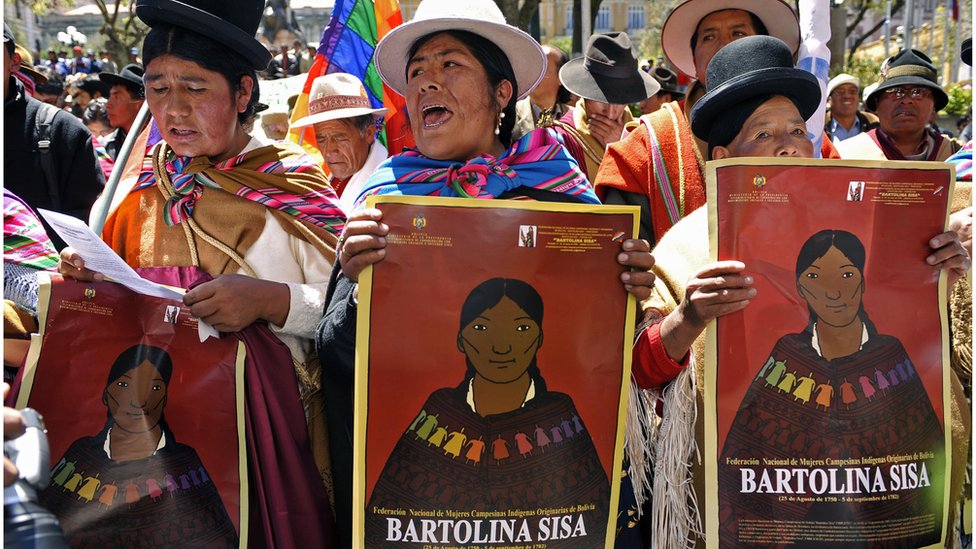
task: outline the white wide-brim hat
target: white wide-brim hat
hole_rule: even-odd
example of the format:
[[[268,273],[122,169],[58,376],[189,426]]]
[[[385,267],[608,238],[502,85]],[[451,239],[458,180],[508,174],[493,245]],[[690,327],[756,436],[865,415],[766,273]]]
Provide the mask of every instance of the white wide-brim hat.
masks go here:
[[[412,20],[391,30],[377,45],[374,52],[375,66],[382,80],[392,89],[401,95],[405,95],[407,58],[409,50],[417,40],[429,34],[441,31],[461,30],[477,34],[499,47],[508,59],[514,71],[519,100],[525,97],[538,85],[545,73],[547,61],[540,44],[525,32],[506,23],[504,16],[493,0],[421,0]]]
[[[308,115],[297,120],[290,126],[295,127],[303,127],[331,120],[368,115],[381,116],[388,112],[386,108],[373,108],[363,84],[356,76],[345,73],[333,73],[317,77],[314,81],[309,94]]]
[[[840,73],[829,81],[827,87],[826,97],[829,97],[834,90],[843,85],[848,84],[854,85],[856,88],[860,89],[860,82],[858,78],[852,75],[844,73]]]
[[[688,77],[697,78],[694,57],[691,47],[691,39],[702,19],[713,12],[735,9],[750,12],[759,18],[766,27],[768,34],[785,42],[795,56],[799,47],[800,41],[799,23],[796,14],[791,7],[781,0],[724,0],[720,2],[716,0],[688,0],[673,9],[664,23],[662,30],[662,46],[669,62]]]

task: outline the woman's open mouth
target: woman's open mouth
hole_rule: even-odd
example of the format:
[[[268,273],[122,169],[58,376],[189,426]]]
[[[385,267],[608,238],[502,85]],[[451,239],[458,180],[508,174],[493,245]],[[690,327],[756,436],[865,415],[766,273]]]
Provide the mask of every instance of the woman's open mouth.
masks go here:
[[[422,117],[424,128],[433,128],[444,124],[453,117],[453,112],[443,105],[437,104],[433,104],[422,107]]]

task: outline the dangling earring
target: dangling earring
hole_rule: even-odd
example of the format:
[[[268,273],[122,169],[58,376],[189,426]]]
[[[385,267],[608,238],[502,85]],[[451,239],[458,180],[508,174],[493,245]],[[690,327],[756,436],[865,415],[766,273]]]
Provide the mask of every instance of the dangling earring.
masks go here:
[[[502,121],[505,117],[505,113],[503,112],[499,112],[497,117],[496,126],[494,132],[495,136],[500,134],[500,128]]]

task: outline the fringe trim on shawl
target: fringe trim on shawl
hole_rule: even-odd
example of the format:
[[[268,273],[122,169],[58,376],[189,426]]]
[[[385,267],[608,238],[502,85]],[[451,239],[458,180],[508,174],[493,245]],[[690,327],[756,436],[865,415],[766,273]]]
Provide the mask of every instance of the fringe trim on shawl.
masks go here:
[[[655,408],[660,395],[660,389],[641,390],[632,379],[627,412],[624,449],[625,455],[628,459],[628,475],[631,479],[635,498],[637,503],[637,518],[640,518],[645,502],[652,499],[654,459],[653,449],[654,441],[657,437],[660,420],[657,416]]]
[[[690,363],[663,391],[664,413],[653,450],[654,464],[652,514],[652,537],[655,547],[694,547],[696,537],[704,537],[703,528],[692,476],[693,460],[701,464],[701,456],[695,437],[695,428],[697,417],[696,363],[692,355]]]

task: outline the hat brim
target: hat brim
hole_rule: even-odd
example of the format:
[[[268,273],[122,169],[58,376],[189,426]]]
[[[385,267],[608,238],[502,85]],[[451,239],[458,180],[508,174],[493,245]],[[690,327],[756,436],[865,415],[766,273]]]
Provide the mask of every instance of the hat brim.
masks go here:
[[[656,94],[660,89],[660,84],[646,73],[634,67],[634,73],[631,77],[623,78],[618,78],[603,76],[598,80],[585,68],[585,57],[579,57],[568,62],[560,69],[559,76],[561,83],[572,93],[585,99],[611,104],[627,104],[640,102]]]
[[[345,108],[326,111],[303,117],[294,122],[291,127],[296,128],[309,126],[318,123],[337,119],[350,118],[366,115],[383,116],[387,113],[388,109],[384,108],[377,109],[359,108]]]
[[[245,32],[238,27],[214,15],[200,9],[175,0],[140,0],[136,5],[136,14],[149,28],[161,23],[169,24],[190,30],[211,38],[243,56],[257,70],[265,70],[270,63],[272,55],[255,37]]]
[[[666,56],[673,66],[690,78],[697,78],[694,56],[691,47],[691,39],[701,20],[713,12],[734,9],[747,11],[757,16],[766,27],[769,35],[784,41],[795,56],[800,44],[799,22],[795,13],[783,0],[727,0],[719,5],[713,0],[688,0],[672,10],[662,28],[662,46]]]
[[[121,85],[130,87],[143,88],[143,82],[141,78],[137,81],[114,73],[107,73],[103,72],[98,75],[99,79],[104,83],[110,86]]]
[[[886,80],[877,87],[867,98],[865,102],[868,109],[872,111],[876,109],[878,101],[884,90],[904,85],[910,85],[927,87],[932,90],[935,103],[935,110],[940,112],[948,103],[948,97],[945,91],[931,81],[922,77],[914,76],[898,76]]]
[[[753,71],[730,79],[705,94],[694,106],[691,117],[692,132],[701,139],[707,139],[708,131],[721,114],[750,99],[767,95],[783,95],[793,100],[804,120],[809,119],[819,107],[821,99],[820,81],[812,74],[800,69],[778,67]]]
[[[44,84],[48,82],[48,77],[39,72],[32,68],[24,65],[21,65],[18,71],[24,74],[31,78],[35,85],[40,85]]]
[[[677,101],[682,100],[685,96],[686,92],[676,88],[671,88],[662,86],[658,93],[667,93],[672,96],[672,100]]]
[[[855,86],[856,88],[860,89],[860,82],[857,78],[853,76],[849,76],[849,77],[837,79],[830,82],[828,82],[828,87],[826,93],[828,98],[833,92],[835,90],[841,86],[850,84]]]
[[[381,78],[389,87],[400,95],[405,96],[407,56],[412,45],[419,39],[432,33],[454,30],[467,31],[485,38],[500,48],[509,60],[515,74],[519,100],[527,96],[543,78],[547,62],[540,44],[524,31],[506,24],[452,17],[448,18],[435,18],[409,22],[394,28],[378,43],[374,51],[375,66]]]

